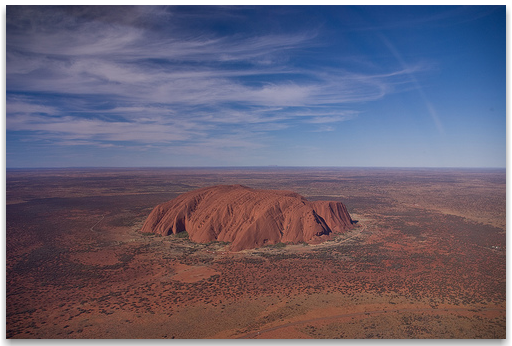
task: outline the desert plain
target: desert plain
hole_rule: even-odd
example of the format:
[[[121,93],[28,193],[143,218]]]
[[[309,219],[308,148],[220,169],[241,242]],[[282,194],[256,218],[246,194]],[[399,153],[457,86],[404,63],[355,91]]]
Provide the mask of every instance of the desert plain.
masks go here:
[[[472,338],[506,339],[506,175],[504,169],[308,168],[261,167],[257,168],[175,168],[6,170],[6,337],[14,339],[121,338],[181,339],[196,338],[339,338],[352,339],[375,338]],[[194,189],[220,184],[239,184],[253,188],[295,191],[310,201],[326,200],[343,202],[356,224],[353,228],[319,244],[279,244],[233,252],[225,242],[193,243],[183,234],[164,236],[141,232],[142,225],[155,206]]]

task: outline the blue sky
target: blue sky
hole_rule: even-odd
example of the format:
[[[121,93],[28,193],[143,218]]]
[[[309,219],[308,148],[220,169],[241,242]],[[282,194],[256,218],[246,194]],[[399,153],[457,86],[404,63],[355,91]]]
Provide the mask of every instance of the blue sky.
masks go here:
[[[372,166],[395,167],[506,167],[506,6],[245,6],[239,7],[205,6],[94,7],[8,6],[6,21],[6,168],[24,167],[147,166]]]

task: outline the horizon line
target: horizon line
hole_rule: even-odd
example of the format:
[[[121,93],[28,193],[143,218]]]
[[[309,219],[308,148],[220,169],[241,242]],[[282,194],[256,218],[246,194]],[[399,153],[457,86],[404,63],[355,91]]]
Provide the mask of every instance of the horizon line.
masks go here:
[[[506,170],[508,167],[499,167],[483,166],[479,167],[475,166],[471,167],[472,166],[302,166],[268,165],[253,166],[61,166],[53,167],[49,166],[45,167],[6,167],[6,171],[13,170],[40,170],[63,169],[252,169],[256,168],[299,169],[317,168],[338,169],[487,169]]]

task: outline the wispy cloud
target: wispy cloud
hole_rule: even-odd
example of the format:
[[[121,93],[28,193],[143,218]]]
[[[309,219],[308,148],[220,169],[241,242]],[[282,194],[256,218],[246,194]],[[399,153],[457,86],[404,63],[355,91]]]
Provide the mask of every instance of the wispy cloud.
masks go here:
[[[311,131],[316,132],[330,132],[335,131],[335,126],[323,125],[318,127]]]
[[[323,131],[335,130],[331,124],[353,119],[358,112],[348,109],[351,104],[379,99],[410,82],[407,78],[411,68],[380,73],[348,72],[340,68],[305,67],[292,63],[293,58],[324,44],[319,38],[316,29],[295,33],[259,33],[252,35],[224,35],[182,30],[171,20],[175,14],[167,9],[139,7],[123,10],[126,16],[108,16],[94,8],[54,9],[27,7],[9,10],[7,25],[7,131],[31,131],[33,138],[49,138],[62,145],[77,144],[118,145],[122,143],[157,144],[173,144],[196,151],[198,144],[212,148],[242,147],[249,148],[265,145],[255,139],[259,136],[288,128],[297,122],[320,124]]]

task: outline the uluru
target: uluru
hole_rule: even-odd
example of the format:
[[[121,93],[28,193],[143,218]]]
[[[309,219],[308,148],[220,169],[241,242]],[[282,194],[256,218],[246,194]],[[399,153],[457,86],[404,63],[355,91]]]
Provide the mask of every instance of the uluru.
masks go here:
[[[352,227],[352,220],[344,204],[340,202],[328,201],[309,201],[295,192],[278,190],[263,190],[250,188],[242,185],[219,185],[197,189],[183,194],[172,200],[156,206],[145,221],[140,232],[168,235],[187,231],[190,240],[199,243],[207,243],[213,241],[231,242],[230,251],[237,251],[281,243],[315,243],[329,239],[332,234],[344,232]]]

